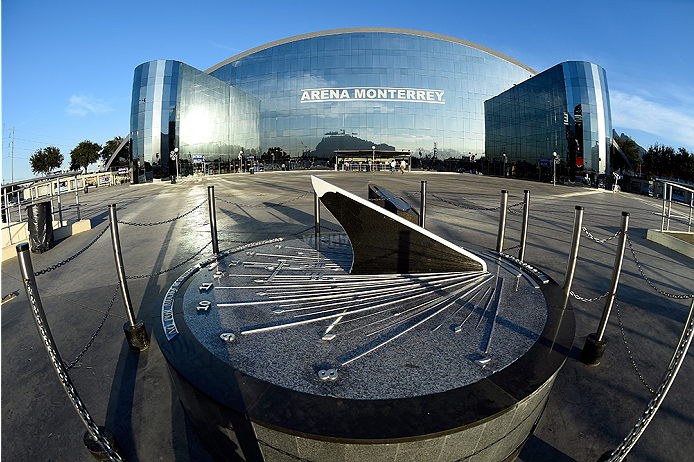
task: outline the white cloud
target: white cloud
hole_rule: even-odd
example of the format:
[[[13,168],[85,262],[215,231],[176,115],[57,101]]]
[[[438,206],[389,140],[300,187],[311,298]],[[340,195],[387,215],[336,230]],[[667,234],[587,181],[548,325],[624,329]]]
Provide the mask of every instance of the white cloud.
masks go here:
[[[111,112],[114,109],[101,100],[88,96],[72,95],[69,99],[70,104],[64,109],[68,114],[76,116],[85,116],[91,113],[95,115]]]
[[[663,138],[663,144],[675,143],[677,147],[682,146],[690,148],[694,147],[694,112],[686,106],[666,106],[660,103],[649,100],[641,96],[610,90],[611,109],[613,126],[635,129],[658,136]]]

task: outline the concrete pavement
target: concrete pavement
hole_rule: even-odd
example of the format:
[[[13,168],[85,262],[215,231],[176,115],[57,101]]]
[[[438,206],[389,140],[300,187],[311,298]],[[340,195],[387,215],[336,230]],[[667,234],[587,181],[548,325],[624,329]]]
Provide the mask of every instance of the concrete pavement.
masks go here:
[[[313,228],[313,204],[309,174],[313,174],[365,198],[370,181],[403,197],[418,209],[420,180],[427,180],[427,228],[451,241],[490,248],[495,247],[499,212],[478,209],[498,207],[501,189],[509,190],[509,205],[522,201],[525,188],[531,191],[530,221],[526,259],[562,284],[576,205],[585,207],[584,226],[599,240],[613,235],[619,228],[621,211],[631,212],[629,236],[644,272],[656,287],[673,295],[694,292],[694,261],[645,239],[647,229],[660,227],[660,202],[654,198],[577,187],[473,175],[418,172],[405,174],[316,171],[293,171],[243,175],[225,175],[181,182],[99,188],[80,198],[82,216],[92,219],[92,229],[59,242],[51,251],[31,256],[35,272],[77,254],[108,225],[108,204],[117,203],[119,220],[137,223],[168,222],[152,226],[118,226],[127,276],[149,276],[175,266],[202,250],[201,257],[211,255],[206,186],[215,185],[220,248],[229,248],[244,242],[291,235]],[[596,461],[602,453],[617,446],[639,418],[651,396],[643,382],[656,389],[680,336],[691,300],[678,300],[658,294],[642,277],[627,246],[617,302],[606,331],[608,345],[601,366],[587,367],[577,360],[587,335],[596,331],[605,300],[587,303],[572,300],[578,322],[573,352],[560,373],[540,424],[518,459],[524,461]],[[131,461],[211,461],[201,446],[180,405],[154,337],[150,349],[139,354],[128,349],[122,328],[127,319],[119,293],[95,342],[69,374],[95,421],[111,429]],[[82,442],[84,428],[52,370],[36,330],[14,258],[2,263],[2,296],[18,290],[20,296],[2,305],[2,457],[7,460],[93,461]],[[109,232],[76,259],[36,279],[47,318],[63,359],[69,363],[82,350],[100,323],[118,286]],[[690,461],[694,450],[694,399],[691,392],[694,364],[690,353],[658,414],[628,457],[630,461]],[[608,291],[617,239],[600,244],[583,236],[573,292],[585,298],[595,298]],[[167,288],[192,262],[169,272],[127,281],[137,316],[150,329]],[[519,208],[508,215],[505,248],[517,245],[522,217]],[[321,223],[328,228],[340,227],[324,208]],[[167,221],[192,209],[191,213],[177,220]]]

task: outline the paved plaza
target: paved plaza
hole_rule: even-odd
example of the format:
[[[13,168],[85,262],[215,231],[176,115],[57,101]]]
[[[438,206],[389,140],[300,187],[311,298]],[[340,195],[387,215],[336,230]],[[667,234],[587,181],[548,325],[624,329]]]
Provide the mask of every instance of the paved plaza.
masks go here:
[[[576,335],[572,351],[558,377],[541,421],[518,460],[529,462],[595,461],[606,451],[616,447],[639,420],[662,377],[679,340],[691,301],[661,295],[650,284],[668,294],[691,294],[694,290],[694,260],[646,240],[647,229],[660,228],[662,203],[655,198],[580,187],[465,174],[307,171],[212,176],[180,182],[98,188],[80,196],[81,217],[91,219],[93,229],[63,240],[45,254],[30,254],[35,272],[53,266],[80,252],[108,226],[108,204],[117,204],[119,224],[123,258],[136,318],[144,321],[149,333],[158,316],[166,290],[187,267],[212,254],[207,202],[208,186],[214,186],[220,250],[275,237],[291,238],[312,233],[314,221],[311,173],[366,199],[368,183],[378,184],[420,209],[420,180],[427,180],[426,228],[459,245],[493,249],[496,245],[501,189],[510,192],[505,249],[519,245],[523,191],[530,190],[530,218],[526,259],[562,285],[571,241],[575,206],[584,206],[584,225],[596,240],[583,233],[573,291],[585,300],[601,297],[609,288],[618,239],[596,242],[614,236],[619,229],[622,210],[630,213],[629,237],[634,254],[627,245],[616,301],[606,332],[608,343],[601,365],[587,368],[578,359],[587,335],[596,332],[605,302],[571,300],[576,316]],[[107,232],[76,258],[58,268],[37,276],[37,285],[50,327],[63,360],[68,364],[82,351],[108,312],[97,338],[70,371],[73,384],[94,419],[112,431],[130,461],[211,461],[184,414],[154,336],[148,351],[130,351],[122,329],[127,318],[120,295],[110,236]],[[94,460],[81,441],[85,430],[53,371],[39,338],[24,291],[16,257],[2,263],[2,297],[17,291],[18,296],[2,305],[2,458],[9,461],[38,460],[65,461]],[[689,354],[657,415],[630,454],[629,462],[678,462],[691,459],[694,452],[694,361]],[[321,216],[324,233],[342,229],[324,207]],[[65,220],[77,217],[74,206],[67,205]],[[670,229],[686,231],[686,225],[673,221]],[[675,205],[676,216],[686,212]]]

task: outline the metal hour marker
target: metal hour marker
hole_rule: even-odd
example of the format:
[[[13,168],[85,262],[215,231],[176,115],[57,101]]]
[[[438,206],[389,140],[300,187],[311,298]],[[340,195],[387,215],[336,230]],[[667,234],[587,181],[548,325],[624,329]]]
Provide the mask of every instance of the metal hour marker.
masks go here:
[[[219,335],[220,339],[225,342],[230,343],[234,341],[236,337],[234,333],[230,332],[226,332]]]
[[[326,370],[321,370],[318,372],[318,376],[321,381],[335,381],[338,377],[337,371],[334,369],[328,369]]]
[[[211,302],[207,300],[203,300],[201,301],[200,301],[197,307],[196,306],[198,312],[207,312],[211,305]]]
[[[213,283],[209,282],[204,282],[199,288],[200,292],[207,292],[213,287]]]

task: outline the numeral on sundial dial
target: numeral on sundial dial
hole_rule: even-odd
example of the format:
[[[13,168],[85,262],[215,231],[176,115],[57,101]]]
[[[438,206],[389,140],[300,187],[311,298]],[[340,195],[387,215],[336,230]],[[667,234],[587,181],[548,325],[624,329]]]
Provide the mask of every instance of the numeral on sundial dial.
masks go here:
[[[200,292],[209,292],[212,287],[213,287],[213,283],[209,282],[204,282],[199,288]]]
[[[200,301],[197,307],[196,306],[198,312],[207,312],[211,305],[211,302],[207,300],[203,300],[201,301]]]

